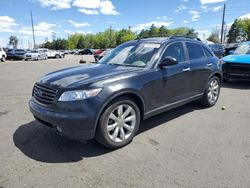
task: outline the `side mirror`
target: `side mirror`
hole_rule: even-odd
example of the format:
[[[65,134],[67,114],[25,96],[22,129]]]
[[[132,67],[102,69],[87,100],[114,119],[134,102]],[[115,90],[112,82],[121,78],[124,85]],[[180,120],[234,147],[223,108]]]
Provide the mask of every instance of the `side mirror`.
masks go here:
[[[175,58],[168,56],[166,57],[160,62],[159,67],[162,68],[166,66],[168,66],[177,65],[178,63],[178,62]]]
[[[229,56],[230,55],[234,54],[234,50],[230,50],[229,52]]]

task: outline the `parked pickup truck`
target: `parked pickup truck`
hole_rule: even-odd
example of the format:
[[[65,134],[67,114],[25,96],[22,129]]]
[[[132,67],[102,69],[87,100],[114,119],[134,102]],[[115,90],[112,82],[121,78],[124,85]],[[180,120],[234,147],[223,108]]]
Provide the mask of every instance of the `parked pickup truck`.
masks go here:
[[[222,59],[224,63],[223,64],[223,78],[226,83],[232,79],[243,80],[250,80],[250,41],[247,42],[244,42],[240,44],[238,48],[230,55],[227,56]]]

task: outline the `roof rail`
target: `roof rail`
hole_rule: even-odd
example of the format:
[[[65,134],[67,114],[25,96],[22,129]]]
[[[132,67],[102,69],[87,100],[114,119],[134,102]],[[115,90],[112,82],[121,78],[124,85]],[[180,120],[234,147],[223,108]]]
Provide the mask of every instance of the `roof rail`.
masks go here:
[[[182,38],[195,39],[193,40],[201,41],[201,39],[197,37],[195,37],[184,35],[172,35],[174,36],[170,36],[169,39],[173,39]]]

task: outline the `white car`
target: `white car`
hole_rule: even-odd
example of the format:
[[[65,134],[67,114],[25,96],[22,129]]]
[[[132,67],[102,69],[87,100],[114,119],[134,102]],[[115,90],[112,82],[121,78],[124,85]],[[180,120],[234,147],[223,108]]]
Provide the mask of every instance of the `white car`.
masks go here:
[[[46,53],[39,50],[32,50],[28,52],[24,55],[24,59],[25,61],[30,60],[46,60],[48,57]]]
[[[37,49],[46,53],[48,58],[64,58],[64,54],[61,52],[57,51],[53,51],[45,48],[40,48],[42,49]]]
[[[3,62],[5,62],[7,56],[5,51],[4,51],[2,47],[0,47],[0,60]]]

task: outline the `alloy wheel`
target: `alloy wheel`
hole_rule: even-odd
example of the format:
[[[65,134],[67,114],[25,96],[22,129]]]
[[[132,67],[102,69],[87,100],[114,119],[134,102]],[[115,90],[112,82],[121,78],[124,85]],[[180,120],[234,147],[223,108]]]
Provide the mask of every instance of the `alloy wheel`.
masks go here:
[[[107,121],[107,132],[110,139],[115,142],[122,142],[128,139],[133,132],[135,128],[136,122],[136,114],[134,108],[127,104],[122,104],[118,106],[111,112]]]
[[[216,101],[218,97],[219,93],[219,83],[217,79],[212,79],[209,84],[208,92],[207,96],[208,94],[208,99],[211,104],[214,104]]]

